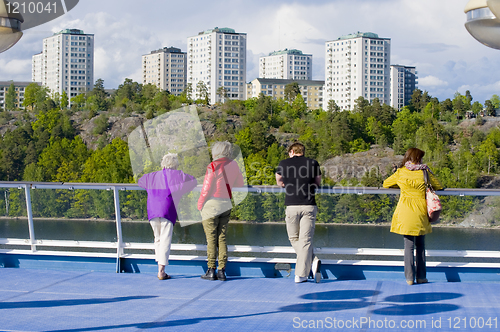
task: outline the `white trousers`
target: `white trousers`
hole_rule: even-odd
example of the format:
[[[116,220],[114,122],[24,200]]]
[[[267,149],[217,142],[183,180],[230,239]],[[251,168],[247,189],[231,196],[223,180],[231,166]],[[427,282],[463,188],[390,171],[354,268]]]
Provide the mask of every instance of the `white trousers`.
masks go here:
[[[170,251],[171,243],[173,232],[173,223],[167,219],[158,217],[150,220],[150,223],[153,230],[154,236],[155,255],[155,259],[159,265],[168,265],[168,260]]]

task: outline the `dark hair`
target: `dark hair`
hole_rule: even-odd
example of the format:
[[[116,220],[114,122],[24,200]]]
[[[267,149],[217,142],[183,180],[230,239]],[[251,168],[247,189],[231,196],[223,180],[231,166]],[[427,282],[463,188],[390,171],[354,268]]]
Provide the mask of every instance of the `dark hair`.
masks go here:
[[[288,152],[289,154],[291,150],[292,151],[297,155],[303,155],[305,152],[305,147],[302,143],[298,142],[296,142],[294,143],[288,147]]]
[[[415,164],[417,164],[421,163],[423,156],[424,158],[425,152],[417,148],[411,148],[406,151],[406,152],[402,161],[399,166],[399,168],[404,167],[405,163],[409,161]]]

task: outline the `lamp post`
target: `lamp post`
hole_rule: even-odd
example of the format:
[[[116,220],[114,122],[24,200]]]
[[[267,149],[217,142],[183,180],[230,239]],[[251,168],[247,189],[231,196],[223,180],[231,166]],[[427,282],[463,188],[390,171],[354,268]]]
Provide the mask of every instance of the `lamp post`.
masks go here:
[[[10,48],[17,43],[23,34],[21,31],[21,23],[24,22],[22,15],[19,13],[10,13],[11,8],[6,0],[0,0],[0,53],[5,51]]]
[[[491,48],[500,49],[500,0],[470,0],[467,4],[464,10],[467,16],[467,20],[465,26],[469,33],[477,40],[483,44]]]

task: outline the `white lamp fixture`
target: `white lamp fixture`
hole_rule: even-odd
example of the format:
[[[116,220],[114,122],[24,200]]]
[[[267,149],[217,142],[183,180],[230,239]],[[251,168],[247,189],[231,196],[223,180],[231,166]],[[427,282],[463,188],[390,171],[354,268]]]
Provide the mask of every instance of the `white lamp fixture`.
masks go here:
[[[7,2],[6,0],[0,0],[0,53],[5,51],[10,48],[17,43],[23,34],[21,31],[21,23],[24,22],[22,15],[18,13],[9,13],[7,9],[8,9]]]
[[[469,33],[477,40],[483,44],[491,48],[500,49],[500,0],[470,0],[467,4],[464,10],[467,16],[467,20],[465,26]]]

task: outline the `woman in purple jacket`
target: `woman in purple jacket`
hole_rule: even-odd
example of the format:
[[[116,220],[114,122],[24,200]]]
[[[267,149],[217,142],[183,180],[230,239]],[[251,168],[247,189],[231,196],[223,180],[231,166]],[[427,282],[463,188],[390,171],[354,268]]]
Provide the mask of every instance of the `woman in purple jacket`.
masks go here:
[[[194,177],[183,172],[177,169],[179,165],[177,154],[173,154],[169,153],[163,157],[161,164],[162,170],[155,172],[145,174],[138,180],[138,185],[147,190],[148,195],[147,200],[147,207],[148,217],[154,233],[155,259],[158,263],[158,278],[161,280],[170,279],[169,275],[165,273],[165,266],[168,265],[168,261],[173,231],[173,227],[177,218],[177,214],[176,207],[183,195],[189,192],[198,184]]]

